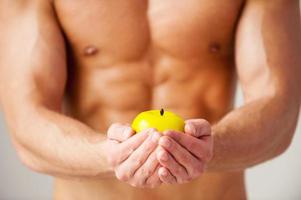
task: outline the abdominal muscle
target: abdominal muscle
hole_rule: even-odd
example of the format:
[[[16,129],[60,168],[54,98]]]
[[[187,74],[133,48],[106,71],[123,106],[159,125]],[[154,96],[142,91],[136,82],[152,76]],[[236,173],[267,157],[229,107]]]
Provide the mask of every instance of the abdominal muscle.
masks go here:
[[[150,62],[149,58],[141,58],[141,60],[120,63],[107,67],[98,66],[84,57],[79,64],[74,63],[73,69],[69,70],[69,80],[67,88],[66,103],[68,108],[67,113],[105,135],[108,127],[114,122],[131,123],[132,119],[140,112],[145,110],[162,108],[175,112],[186,119],[193,118],[204,118],[212,123],[216,122],[231,109],[233,92],[233,67],[230,59],[203,59],[187,61],[177,60],[167,55]],[[190,199],[245,199],[243,170],[238,172],[227,172],[205,173],[198,179],[184,185],[163,185],[154,189],[142,189],[136,188],[115,179],[93,180],[82,180],[78,181],[59,179],[55,179],[55,190],[54,197],[59,200],[78,199],[87,199],[91,200],[98,199],[153,199]]]

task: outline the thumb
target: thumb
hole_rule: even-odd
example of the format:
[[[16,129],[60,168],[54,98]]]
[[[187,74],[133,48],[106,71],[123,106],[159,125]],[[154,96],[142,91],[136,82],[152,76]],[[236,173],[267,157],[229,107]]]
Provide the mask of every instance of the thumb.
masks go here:
[[[189,134],[190,135],[195,137],[199,137],[211,135],[211,126],[209,122],[203,119],[190,119],[185,121],[185,128],[184,126],[185,133]]]
[[[130,138],[135,132],[128,124],[114,123],[109,128],[107,134],[108,139],[115,140],[119,142],[122,142]]]

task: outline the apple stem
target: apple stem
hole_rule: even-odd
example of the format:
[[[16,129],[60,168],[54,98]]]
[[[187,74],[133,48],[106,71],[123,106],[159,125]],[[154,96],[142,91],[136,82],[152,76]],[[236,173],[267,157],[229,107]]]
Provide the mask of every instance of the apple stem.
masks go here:
[[[161,116],[163,116],[164,112],[164,110],[165,109],[161,108],[160,113]]]

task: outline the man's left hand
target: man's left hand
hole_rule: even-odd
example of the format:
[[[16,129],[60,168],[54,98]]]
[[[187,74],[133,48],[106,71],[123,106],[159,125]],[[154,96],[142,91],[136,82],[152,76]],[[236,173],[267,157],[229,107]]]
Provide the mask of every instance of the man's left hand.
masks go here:
[[[209,123],[205,120],[201,119],[191,119],[185,121],[185,133],[182,133],[174,131],[165,131],[163,135],[159,141],[159,146],[157,150],[157,158],[161,165],[158,171],[159,176],[162,182],[168,184],[173,184],[177,183],[179,184],[188,182],[194,179],[199,177],[203,172],[206,165],[211,159],[213,155],[213,140],[211,134],[211,127]]]

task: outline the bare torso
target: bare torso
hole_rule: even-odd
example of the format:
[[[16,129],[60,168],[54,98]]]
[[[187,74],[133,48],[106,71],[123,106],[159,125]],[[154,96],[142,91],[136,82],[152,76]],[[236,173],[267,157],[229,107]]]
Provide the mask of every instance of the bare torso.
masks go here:
[[[163,108],[173,111],[186,118],[204,118],[213,123],[218,120],[231,109],[235,77],[234,72],[234,41],[236,26],[243,4],[242,0],[228,2],[215,0],[211,1],[187,0],[189,1],[171,0],[162,1],[156,0],[143,1],[139,0],[124,1],[120,0],[56,0],[54,6],[68,45],[68,82],[66,99],[69,114],[87,124],[100,132],[105,133],[109,125],[114,122],[130,123],[136,114],[144,110]],[[138,189],[116,180],[84,181],[56,180],[55,195],[56,199],[187,199],[245,199],[243,172],[227,173],[207,173],[200,178],[188,184],[173,186],[162,186],[156,189]]]

